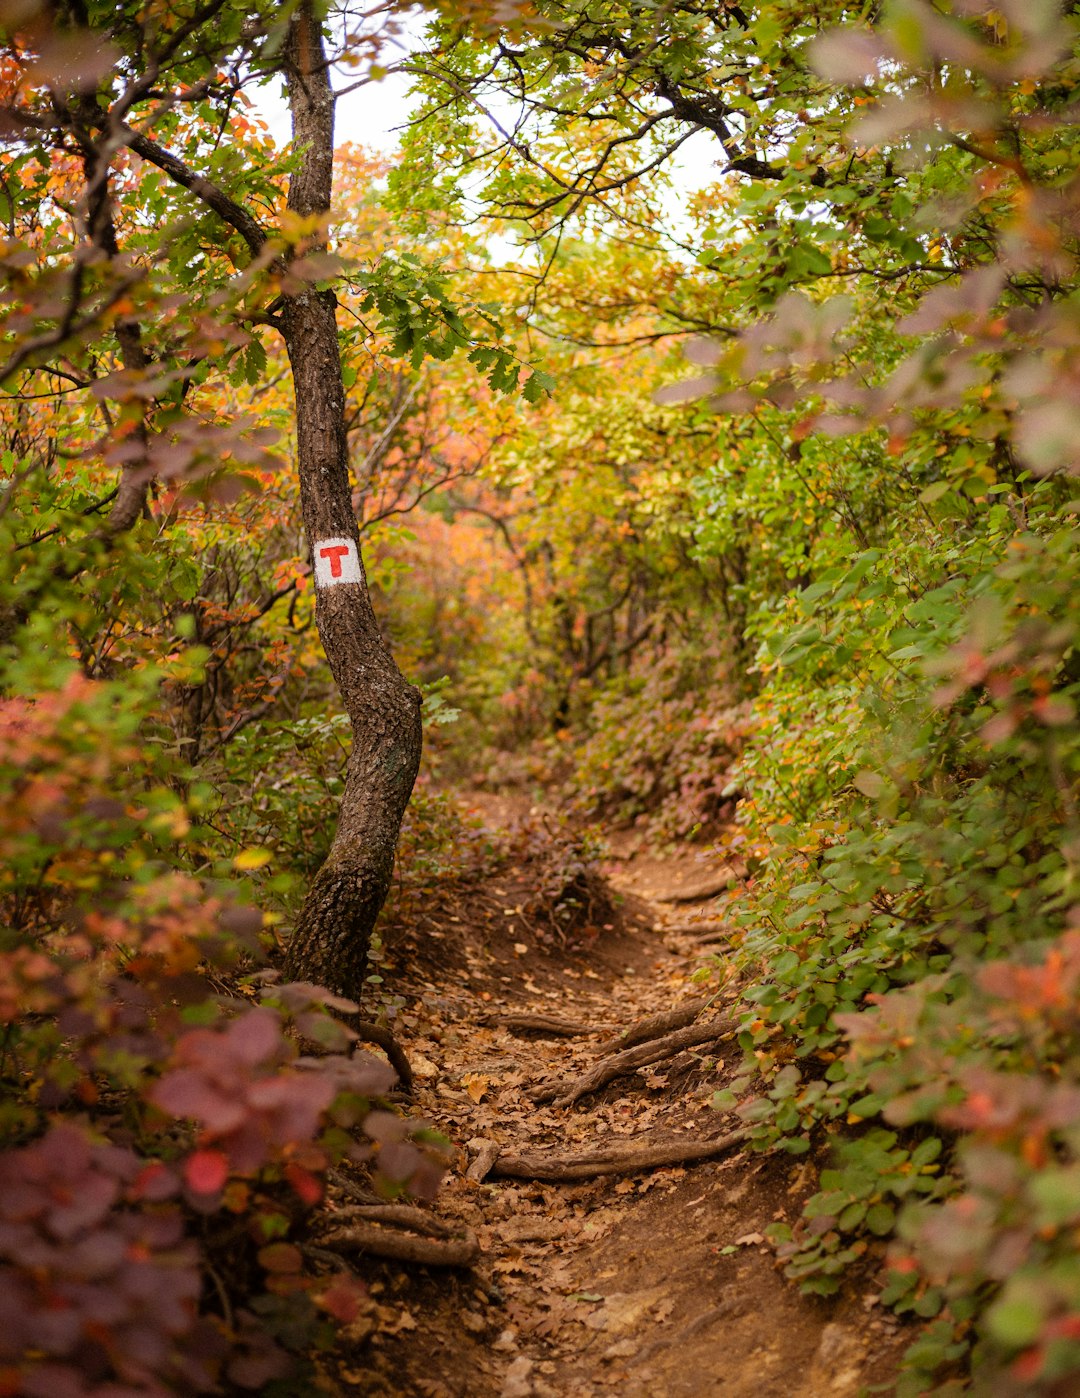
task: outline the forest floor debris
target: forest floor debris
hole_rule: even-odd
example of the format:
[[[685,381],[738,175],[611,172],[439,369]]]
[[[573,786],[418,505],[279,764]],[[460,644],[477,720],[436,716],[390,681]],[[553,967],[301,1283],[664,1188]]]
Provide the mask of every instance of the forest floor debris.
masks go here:
[[[813,1162],[760,1158],[743,1147],[741,1129],[709,1105],[740,1057],[720,997],[704,997],[692,978],[703,957],[684,903],[673,926],[643,892],[705,884],[700,857],[643,852],[607,863],[606,875],[625,899],[618,924],[580,946],[535,942],[520,954],[522,934],[479,899],[472,915],[453,913],[427,948],[412,940],[396,983],[408,1001],[415,1110],[457,1143],[455,1163],[436,1204],[440,1224],[414,1223],[410,1244],[480,1248],[474,1267],[403,1267],[390,1260],[365,1264],[378,1323],[358,1327],[356,1351],[332,1375],[338,1392],[393,1398],[596,1398],[615,1391],[630,1398],[827,1398],[854,1398],[871,1385],[889,1385],[907,1338],[895,1319],[878,1307],[873,1286],[825,1300],[805,1298],[780,1275],[763,1233],[773,1219],[794,1219],[816,1176]],[[373,1211],[354,1210],[325,1242],[384,1231]],[[501,905],[520,907],[530,895],[509,876],[496,881]],[[517,813],[513,802],[487,797],[485,816],[505,820]],[[541,1083],[565,1085],[556,1102],[535,1100]]]

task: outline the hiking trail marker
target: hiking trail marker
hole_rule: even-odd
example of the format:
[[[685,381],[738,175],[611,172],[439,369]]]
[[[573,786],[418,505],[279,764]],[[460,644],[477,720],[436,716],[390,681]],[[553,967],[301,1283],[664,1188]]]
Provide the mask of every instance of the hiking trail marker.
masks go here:
[[[360,583],[362,579],[357,547],[355,541],[341,537],[316,541],[313,548],[316,587],[328,587],[348,583]]]

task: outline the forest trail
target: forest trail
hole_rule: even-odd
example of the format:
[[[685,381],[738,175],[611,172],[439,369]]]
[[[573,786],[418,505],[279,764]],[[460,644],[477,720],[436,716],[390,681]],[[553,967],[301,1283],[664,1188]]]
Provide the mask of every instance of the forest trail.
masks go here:
[[[440,1217],[472,1228],[484,1252],[473,1271],[425,1271],[380,1264],[373,1294],[379,1327],[354,1367],[344,1369],[345,1392],[429,1398],[595,1398],[614,1391],[632,1398],[790,1398],[791,1394],[849,1398],[890,1382],[905,1342],[893,1317],[874,1306],[874,1287],[826,1301],[802,1297],[780,1274],[762,1234],[774,1218],[793,1221],[816,1176],[812,1162],[764,1159],[734,1143],[707,1160],[564,1182],[499,1176],[507,1156],[537,1158],[635,1150],[654,1143],[694,1145],[729,1136],[738,1124],[709,1106],[741,1056],[729,1035],[635,1070],[569,1105],[536,1102],[529,1092],[550,1079],[562,1090],[612,1050],[611,1040],[636,1022],[701,1001],[703,988],[692,977],[710,951],[700,944],[709,904],[685,900],[715,872],[697,853],[661,856],[624,837],[605,866],[606,879],[625,898],[621,918],[587,947],[546,947],[524,928],[515,870],[493,883],[500,907],[430,928],[428,948],[439,947],[440,969],[405,990],[417,1014],[407,1045],[416,1076],[415,1109],[458,1144],[457,1158],[434,1206]],[[514,799],[480,796],[474,800],[489,825],[507,821],[521,809]],[[588,1031],[570,1035],[509,1024],[510,1016],[543,1016]],[[721,992],[696,1023],[724,1015]]]

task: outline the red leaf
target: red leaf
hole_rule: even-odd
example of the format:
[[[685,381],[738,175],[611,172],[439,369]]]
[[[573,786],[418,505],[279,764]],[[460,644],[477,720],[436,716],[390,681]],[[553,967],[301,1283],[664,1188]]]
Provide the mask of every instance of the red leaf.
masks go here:
[[[1041,1376],[1046,1360],[1046,1352],[1041,1346],[1034,1346],[1024,1351],[1014,1362],[1012,1369],[1014,1376],[1024,1384],[1033,1383]]]
[[[232,1021],[226,1032],[227,1050],[230,1056],[249,1066],[254,1066],[276,1057],[283,1045],[280,1018],[275,1012],[265,1007],[258,1007]]]
[[[197,1150],[184,1163],[184,1177],[189,1187],[194,1193],[206,1195],[214,1194],[224,1186],[228,1177],[229,1165],[227,1158],[221,1152],[213,1150]]]
[[[309,1171],[298,1165],[290,1163],[285,1168],[285,1175],[289,1183],[300,1200],[307,1206],[313,1206],[321,1200],[323,1193],[322,1182]]]
[[[172,1197],[178,1187],[178,1183],[174,1172],[161,1161],[151,1161],[144,1166],[132,1184],[130,1190],[131,1197],[136,1200],[148,1200],[156,1202]]]
[[[362,1304],[367,1298],[366,1288],[359,1283],[342,1275],[335,1278],[318,1297],[318,1302],[330,1315],[343,1324],[350,1324],[356,1317]]]

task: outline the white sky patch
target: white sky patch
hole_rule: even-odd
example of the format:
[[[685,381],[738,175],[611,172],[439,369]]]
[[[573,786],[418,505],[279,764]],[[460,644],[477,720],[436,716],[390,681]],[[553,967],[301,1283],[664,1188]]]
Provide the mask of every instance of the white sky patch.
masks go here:
[[[327,587],[350,583],[361,583],[362,577],[356,543],[348,538],[335,537],[316,541],[313,548],[316,587]]]
[[[390,71],[382,79],[365,81],[356,71],[340,65],[331,75],[335,89],[342,93],[336,105],[335,138],[338,145],[353,143],[390,157],[397,153],[403,131],[415,107],[409,91],[413,80],[408,73],[391,71],[395,63],[424,48],[423,32],[428,17],[420,10],[407,18],[400,32],[388,41],[383,61]],[[692,236],[686,209],[691,196],[717,181],[727,160],[718,139],[702,130],[688,138],[666,165],[672,187],[661,191],[658,204],[668,231],[678,239]],[[265,121],[276,143],[283,146],[291,141],[291,122],[283,84],[270,83],[249,92],[258,115]],[[492,253],[511,262],[520,260],[523,252],[509,237],[493,240]],[[507,127],[513,126],[513,113],[510,109],[493,113]],[[678,123],[670,123],[670,137],[678,132]],[[525,249],[526,260],[533,261],[535,256]],[[478,176],[479,185],[487,176]]]

